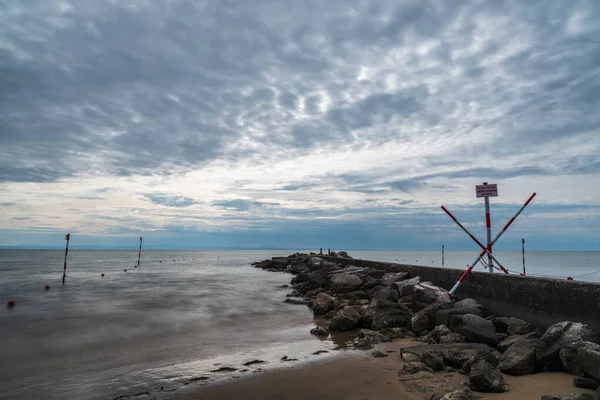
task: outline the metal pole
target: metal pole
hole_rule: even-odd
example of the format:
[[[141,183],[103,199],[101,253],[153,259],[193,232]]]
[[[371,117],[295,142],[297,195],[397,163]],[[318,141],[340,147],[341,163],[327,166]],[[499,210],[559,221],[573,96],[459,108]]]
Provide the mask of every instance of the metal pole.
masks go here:
[[[525,250],[524,243],[525,245],[525,240],[526,239],[522,238],[522,253],[523,271],[523,275],[526,275],[525,258]]]
[[[140,266],[141,251],[142,247],[142,237],[140,237],[140,243],[138,256],[138,260],[136,268]]]
[[[444,245],[442,245],[442,267],[444,267]]]
[[[487,242],[487,247],[489,251],[488,254],[488,260],[489,272],[493,274],[493,268],[491,252],[492,252],[491,237],[491,227],[490,208],[489,197],[486,196],[484,199],[485,201],[486,224]],[[483,185],[487,185],[487,182],[483,182]]]
[[[63,270],[62,284],[64,284],[65,283],[66,275],[67,262],[68,248],[70,237],[70,233],[67,233],[65,237],[66,241],[66,245],[64,261]]]

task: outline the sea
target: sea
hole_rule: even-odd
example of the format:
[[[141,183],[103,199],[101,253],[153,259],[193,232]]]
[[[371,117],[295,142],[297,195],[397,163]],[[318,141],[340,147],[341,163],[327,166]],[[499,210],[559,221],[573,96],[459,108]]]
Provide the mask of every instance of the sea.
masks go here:
[[[143,251],[139,268],[137,251],[101,251],[71,250],[68,259],[66,283],[61,285],[64,252],[51,250],[0,250],[0,398],[13,400],[48,399],[112,400],[117,399],[168,399],[180,393],[197,390],[200,386],[229,379],[238,379],[275,368],[288,368],[307,362],[316,362],[339,353],[333,348],[345,345],[347,338],[342,335],[321,339],[309,334],[316,322],[307,306],[285,303],[291,274],[264,271],[251,266],[252,262],[292,254],[297,250],[257,251]],[[529,275],[600,282],[600,252],[527,252],[526,271]],[[348,251],[353,258],[376,260],[440,267],[442,262],[440,251]],[[445,251],[444,268],[464,268],[475,260],[476,252]],[[521,252],[496,252],[496,257],[513,272],[523,272]],[[10,299],[16,303],[11,309],[4,306]],[[483,264],[474,270],[485,271]]]

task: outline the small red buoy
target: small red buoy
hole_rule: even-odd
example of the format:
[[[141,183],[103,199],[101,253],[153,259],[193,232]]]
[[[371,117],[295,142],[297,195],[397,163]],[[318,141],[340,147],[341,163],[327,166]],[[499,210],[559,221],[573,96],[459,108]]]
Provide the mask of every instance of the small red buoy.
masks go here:
[[[520,272],[520,276],[525,276],[525,274],[521,273]]]
[[[13,308],[15,305],[15,301],[13,300],[9,300],[7,303],[7,308]]]
[[[568,278],[567,276],[567,280],[572,281],[573,279],[573,278],[569,276]]]
[[[104,277],[106,275],[103,273],[102,272],[101,277]]]
[[[127,272],[127,269],[124,269],[124,272]]]
[[[47,285],[43,288],[47,291],[51,288],[49,287],[51,286]]]

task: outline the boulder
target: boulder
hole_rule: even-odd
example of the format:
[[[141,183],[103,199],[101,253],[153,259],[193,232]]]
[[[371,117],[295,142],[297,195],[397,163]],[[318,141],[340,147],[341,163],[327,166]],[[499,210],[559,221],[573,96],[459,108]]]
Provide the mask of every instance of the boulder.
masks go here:
[[[447,290],[440,287],[434,285],[429,282],[421,282],[413,286],[412,298],[412,302],[420,304],[424,307],[435,302],[444,302],[451,306],[451,301]]]
[[[393,283],[398,281],[402,281],[406,279],[407,279],[409,274],[406,272],[397,272],[395,273],[385,273],[381,278],[382,281],[385,286],[389,286]]]
[[[430,350],[421,354],[419,361],[434,371],[438,371],[443,370],[444,366],[443,357],[440,351]]]
[[[497,343],[496,332],[492,322],[485,320],[477,315],[469,314],[463,315],[454,315],[451,320],[449,328],[450,330],[463,336],[469,341],[477,343],[484,343],[494,347]]]
[[[401,328],[385,328],[381,330],[380,329],[380,333],[385,336],[391,338],[389,339],[403,338],[405,337],[405,333],[403,329]]]
[[[496,347],[498,351],[502,352],[506,351],[509,347],[518,342],[521,341],[537,338],[537,334],[534,332],[532,332],[525,335],[516,335],[510,336],[499,343]]]
[[[355,302],[361,300],[366,300],[371,299],[369,295],[366,291],[362,290],[356,290],[351,292],[343,294],[340,295],[341,298],[350,300]]]
[[[399,372],[400,375],[406,375],[413,374],[424,371],[425,372],[433,372],[433,370],[423,363],[419,362],[406,362],[408,363],[404,364]]]
[[[586,341],[579,341],[571,343],[560,349],[559,354],[560,359],[565,371],[573,375],[579,375],[583,373],[579,365],[578,352],[579,348],[587,348],[591,349],[600,350],[600,345],[592,342]]]
[[[461,368],[460,372],[466,375],[469,375],[473,366],[482,360],[489,362],[492,366],[497,367],[499,364],[499,359],[496,353],[492,351],[477,351],[470,359],[465,362]]]
[[[365,340],[367,342],[371,344],[376,344],[384,342],[389,342],[392,340],[391,339],[380,332],[367,329],[361,329],[358,334],[358,337]]]
[[[540,400],[598,400],[599,397],[593,394],[589,393],[569,393],[569,394],[557,396],[553,395],[543,395]]]
[[[369,350],[373,348],[373,346],[368,342],[364,339],[356,339],[353,343],[353,345],[352,345],[354,349],[363,350]]]
[[[459,301],[454,304],[453,308],[458,309],[478,309],[482,315],[485,311],[485,307],[475,300],[470,298],[468,298],[463,300]],[[480,314],[475,314],[478,315]]]
[[[365,279],[363,286],[363,289],[366,290],[374,288],[378,286],[384,286],[383,281],[382,283],[381,279],[375,279],[369,276]]]
[[[459,334],[455,333],[449,333],[451,334],[444,335],[440,337],[439,343],[442,344],[461,343],[465,343],[466,341],[465,337]]]
[[[335,255],[339,258],[347,258],[351,259],[353,257],[350,257],[346,251],[340,251]]]
[[[419,345],[403,348],[401,350],[401,354],[404,360],[410,354],[416,355],[416,359],[420,359],[421,355],[427,351],[436,351],[441,353],[444,360],[444,364],[454,368],[459,369],[472,357],[479,352],[485,352],[494,353],[497,359],[500,355],[496,350],[484,344],[478,343],[453,343],[449,344],[435,344]]]
[[[549,327],[540,339],[540,346],[536,355],[538,365],[541,371],[555,371],[559,372],[564,370],[560,357],[560,350],[575,342],[584,341],[596,342],[596,338],[590,328],[585,324],[568,321],[563,321]]]
[[[373,305],[374,311],[371,327],[375,330],[380,330],[385,328],[402,327],[407,325],[412,315],[412,311],[402,304],[392,302],[383,300],[375,300]]]
[[[380,280],[386,273],[387,272],[378,269],[370,268],[368,271],[368,277],[369,277],[373,279]]]
[[[506,333],[509,335],[523,335],[528,333],[532,331],[532,326],[528,323],[520,319],[511,317],[497,317],[492,320],[497,332],[502,333]]]
[[[455,306],[454,308],[442,310],[436,313],[436,325],[444,325],[449,326],[451,318],[455,315],[464,315],[469,314],[476,315],[480,317],[484,316],[482,309],[478,308],[473,308],[461,307],[457,308]]]
[[[391,301],[396,302],[398,299],[398,295],[397,291],[393,289],[388,286],[380,286],[382,287],[377,287],[372,290],[371,295],[373,299],[378,299]]]
[[[412,323],[412,331],[418,334],[426,330],[433,330],[436,326],[436,317],[438,312],[449,308],[450,304],[445,301],[440,301],[438,300],[419,311],[413,316]]]
[[[600,380],[600,349],[596,348],[588,347],[580,347],[577,351],[577,357],[580,370],[586,375],[595,379]]]
[[[347,331],[355,329],[359,326],[361,316],[354,308],[347,306],[338,311],[332,319],[329,326],[330,330],[337,331]]]
[[[590,378],[579,376],[575,376],[573,380],[574,384],[574,386],[581,388],[587,389],[596,390],[600,387],[600,381],[592,378]]]
[[[511,346],[501,355],[499,369],[506,374],[517,376],[532,374],[537,371],[536,356],[536,351],[539,344],[539,339],[529,339],[525,340],[519,341]]]
[[[322,292],[318,294],[312,304],[313,310],[314,315],[323,315],[334,309],[334,297]]]
[[[325,285],[328,279],[327,275],[323,269],[318,271],[308,272],[304,272],[300,273],[291,280],[291,282],[297,289],[300,284],[305,284],[300,287],[305,288],[304,292],[309,290],[321,288]]]
[[[469,381],[473,390],[487,393],[500,393],[508,391],[509,389],[508,385],[499,370],[485,360],[481,360],[472,366],[469,376]]]
[[[329,334],[328,330],[322,327],[321,327],[318,326],[312,329],[311,329],[310,333],[313,335],[321,337],[328,337],[329,335]]]
[[[443,325],[439,325],[441,326],[435,326],[428,336],[433,342],[438,343],[440,342],[440,338],[451,333],[452,333],[447,326]]]
[[[415,286],[420,283],[420,277],[417,276],[413,278],[395,282],[390,286],[397,291],[400,297],[411,295]]]
[[[358,289],[362,286],[362,282],[361,278],[357,275],[352,273],[340,273],[332,276],[330,284],[332,289],[339,293],[348,293]]]
[[[308,300],[299,298],[286,298],[284,301],[285,303],[299,305],[309,305],[310,303]]]
[[[441,396],[440,400],[479,400],[479,397],[474,394],[469,388],[461,388],[463,389],[456,390],[446,394],[442,397]]]

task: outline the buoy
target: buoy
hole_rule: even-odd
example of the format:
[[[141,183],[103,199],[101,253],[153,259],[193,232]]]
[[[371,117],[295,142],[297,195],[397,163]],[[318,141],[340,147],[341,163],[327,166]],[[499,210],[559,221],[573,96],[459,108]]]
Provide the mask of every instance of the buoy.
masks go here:
[[[124,272],[127,272],[127,269],[124,269]]]
[[[49,287],[51,286],[47,285],[43,288],[47,291],[51,288]]]
[[[162,261],[159,261],[159,263],[162,263]]]
[[[520,276],[525,276],[525,274],[521,273],[520,272]]]
[[[7,308],[13,308],[15,305],[15,301],[13,300],[9,300],[7,303]]]
[[[572,281],[573,279],[573,278],[569,276],[568,278],[567,276],[567,280]]]
[[[106,275],[103,273],[102,272],[101,277],[104,277]]]

